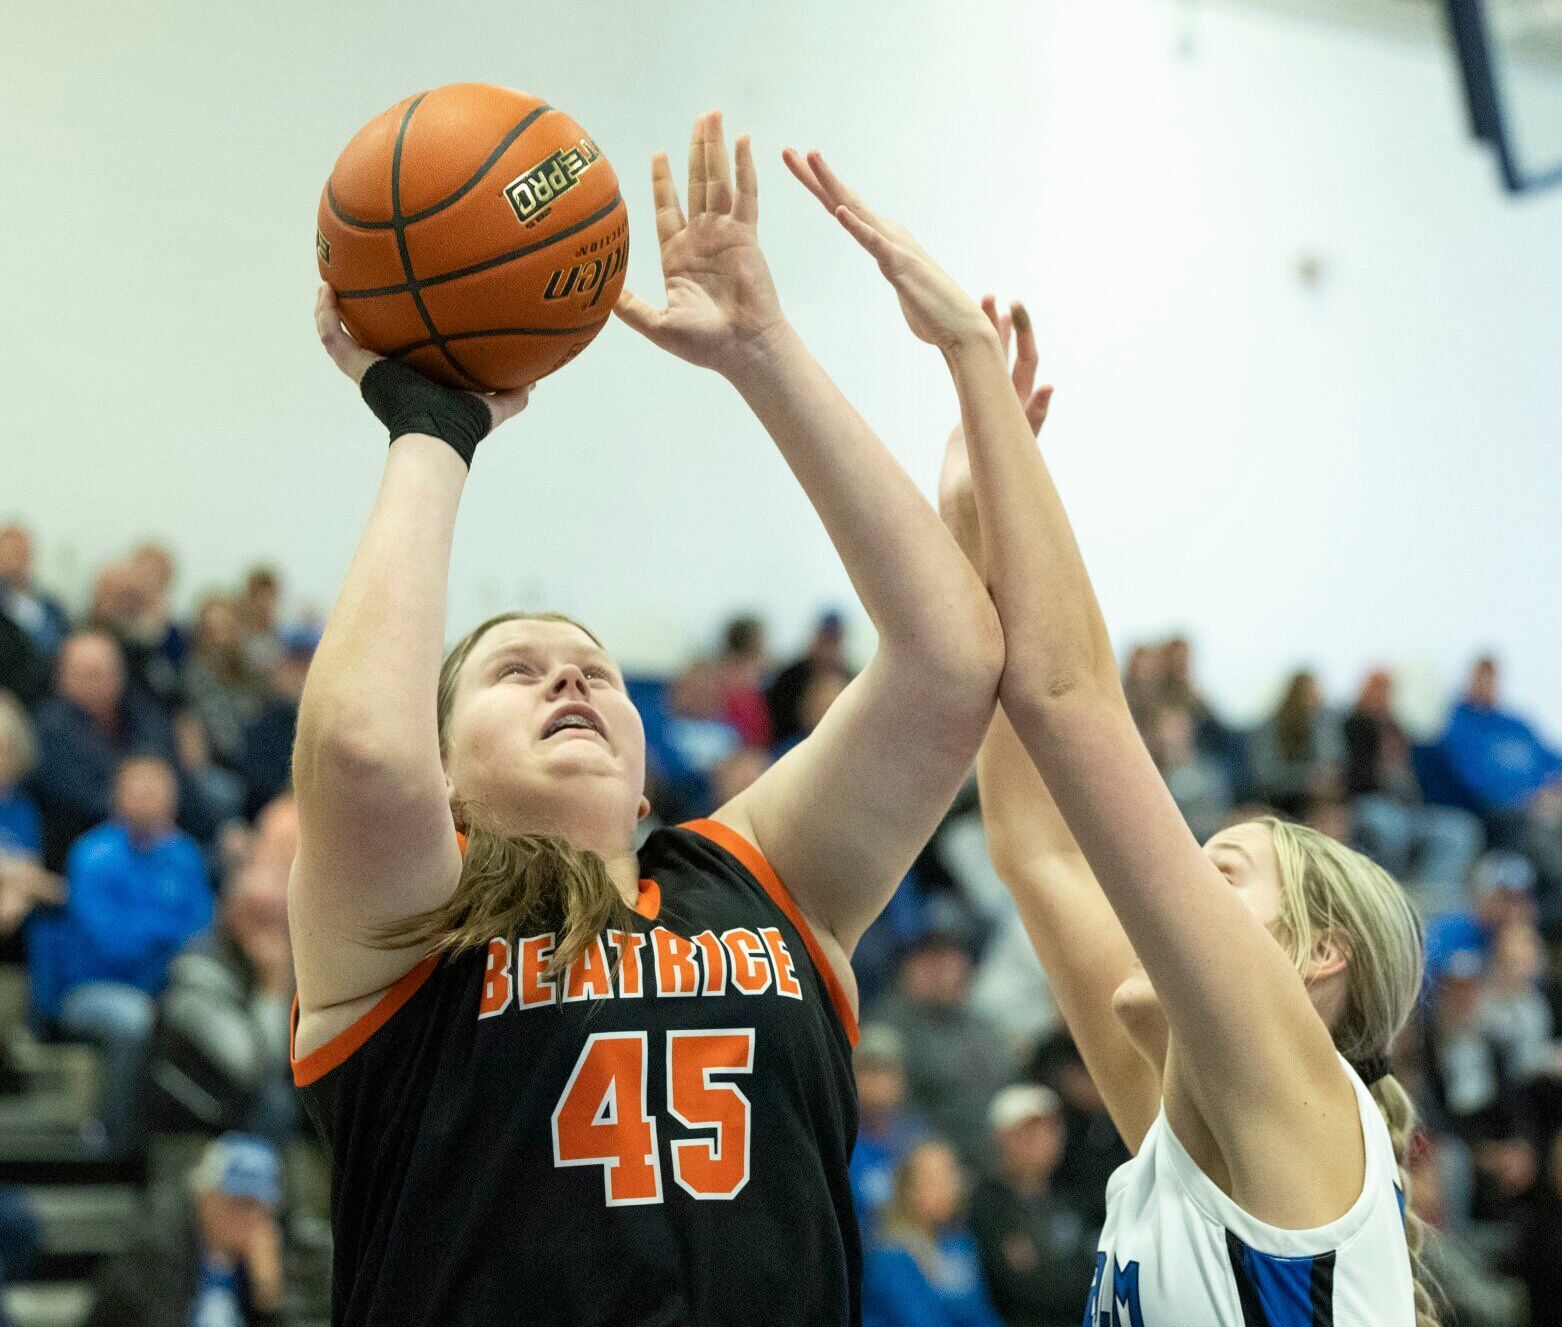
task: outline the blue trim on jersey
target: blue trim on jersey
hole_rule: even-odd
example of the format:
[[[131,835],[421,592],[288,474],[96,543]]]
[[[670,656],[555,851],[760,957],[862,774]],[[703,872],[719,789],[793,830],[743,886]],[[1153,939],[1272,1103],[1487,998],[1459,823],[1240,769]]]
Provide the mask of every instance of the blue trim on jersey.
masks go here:
[[[1402,1224],[1403,1227],[1407,1224],[1406,1203],[1405,1195],[1403,1190],[1398,1184],[1394,1184],[1394,1191]]]
[[[1255,1251],[1228,1230],[1226,1244],[1243,1316],[1244,1327],[1334,1327],[1333,1288],[1336,1255],[1334,1251],[1312,1257],[1282,1257]]]

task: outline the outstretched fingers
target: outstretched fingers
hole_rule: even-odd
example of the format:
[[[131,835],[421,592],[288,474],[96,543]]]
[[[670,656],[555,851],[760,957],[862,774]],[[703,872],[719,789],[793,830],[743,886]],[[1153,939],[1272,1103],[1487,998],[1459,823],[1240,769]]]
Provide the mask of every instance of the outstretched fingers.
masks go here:
[[[1016,301],[1011,304],[1011,316],[1016,342],[1016,357],[1012,372],[1012,380],[1017,393],[1023,401],[1029,399],[1034,385],[1039,359],[1033,326],[1027,310],[1021,302]]]
[[[1025,413],[1033,433],[1038,435],[1048,415],[1054,389],[1050,384],[1035,390],[1025,404]]]
[[[758,184],[750,137],[746,134],[739,137],[735,145],[735,160],[737,193],[733,208],[733,215],[736,220],[752,227],[757,225],[759,212],[758,201]]]
[[[710,112],[705,118],[704,145],[706,184],[706,210],[720,215],[730,213],[733,207],[733,189],[731,169],[725,144],[721,111]]]
[[[686,224],[673,181],[668,155],[664,152],[656,152],[652,159],[652,188],[658,238],[660,243],[664,243],[683,230]]]
[[[828,210],[833,213],[834,206],[816,177],[807,160],[795,149],[790,147],[783,150],[783,161],[794,176]]]
[[[816,150],[809,153],[807,160],[815,178],[823,190],[825,199],[832,209],[844,205],[849,207],[877,226],[878,220],[860,197],[835,174],[821,154]]]
[[[706,212],[707,186],[706,161],[704,138],[706,115],[702,114],[695,119],[689,151],[687,204],[690,221]]]
[[[997,308],[995,295],[987,294],[982,298],[981,305],[982,310],[998,335],[1002,350],[1007,360],[1012,330],[1012,323],[1009,314],[1000,315]]]
[[[850,206],[843,204],[834,208],[834,214],[848,232],[883,266],[890,261],[894,253],[894,245],[884,234]]]

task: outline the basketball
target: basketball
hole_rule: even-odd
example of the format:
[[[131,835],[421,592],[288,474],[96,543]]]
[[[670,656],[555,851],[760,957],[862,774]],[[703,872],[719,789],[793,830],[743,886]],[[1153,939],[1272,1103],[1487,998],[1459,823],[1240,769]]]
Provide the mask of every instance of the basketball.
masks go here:
[[[487,391],[520,387],[555,371],[585,348],[606,323],[624,281],[628,247],[627,215],[613,167],[590,136],[569,116],[527,93],[485,84],[452,84],[405,99],[371,120],[340,153],[320,200],[317,227],[317,258],[321,276],[336,292],[344,324],[359,343],[453,387]]]

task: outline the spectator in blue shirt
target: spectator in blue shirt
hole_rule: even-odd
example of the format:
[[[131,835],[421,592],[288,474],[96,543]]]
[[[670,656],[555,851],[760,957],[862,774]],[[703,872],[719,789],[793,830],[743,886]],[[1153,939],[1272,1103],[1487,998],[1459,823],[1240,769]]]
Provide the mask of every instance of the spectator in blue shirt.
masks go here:
[[[914,1148],[897,1171],[892,1197],[881,1212],[879,1238],[865,1260],[863,1295],[863,1327],[1001,1327],[986,1292],[976,1241],[961,1222],[965,1180],[953,1150],[944,1143],[929,1140]]]
[[[894,1029],[878,1023],[863,1026],[853,1061],[859,1104],[859,1130],[850,1165],[850,1176],[855,1206],[864,1242],[871,1242],[876,1232],[879,1213],[891,1197],[896,1172],[913,1147],[927,1137],[927,1131],[905,1104],[906,1089],[901,1035]]]
[[[1440,744],[1449,766],[1475,811],[1487,820],[1489,837],[1494,847],[1521,848],[1526,814],[1534,797],[1549,784],[1562,780],[1562,755],[1548,746],[1523,719],[1499,706],[1497,661],[1486,656],[1475,663],[1466,697],[1454,708]]]
[[[67,905],[55,946],[59,1008],[54,1013],[64,1031],[98,1044],[106,1059],[103,1126],[107,1151],[116,1156],[132,1150],[139,1141],[141,1076],[146,1042],[171,959],[190,938],[211,923],[214,899],[201,852],[194,840],[174,827],[177,784],[171,766],[156,757],[134,757],[123,763],[114,780],[114,819],[80,837],[67,859]]]

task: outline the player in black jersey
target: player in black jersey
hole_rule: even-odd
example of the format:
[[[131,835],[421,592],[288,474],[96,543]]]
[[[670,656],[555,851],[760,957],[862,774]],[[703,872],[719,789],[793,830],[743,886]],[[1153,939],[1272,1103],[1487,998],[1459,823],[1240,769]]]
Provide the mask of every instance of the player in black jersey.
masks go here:
[[[756,237],[757,183],[747,139],[737,141],[735,180],[716,114],[695,122],[686,218],[661,153],[652,173],[668,305],[657,311],[626,292],[617,312],[658,346],[727,377],[762,421],[818,512],[879,632],[878,653],[810,737],[708,820],[654,832],[637,853],[636,821],[645,814],[643,727],[613,660],[589,631],[560,616],[507,614],[472,631],[440,665],[448,558],[457,508],[476,438],[524,406],[525,391],[484,399],[439,388],[355,346],[323,291],[318,321],[325,346],[391,429],[393,443],[376,504],[326,628],[303,699],[294,767],[303,832],[289,895],[299,992],[294,1029],[294,1075],[332,1150],[336,1325],[857,1323],[860,1256],[846,1171],[857,1123],[850,1065],[856,1002],[848,955],[947,809],[993,714],[1003,643],[986,591],[933,510],[807,352],[781,313]],[[899,292],[914,331],[941,348],[967,409],[969,361],[990,353],[991,326],[936,268],[922,258]],[[552,492],[592,522],[590,496]]]

